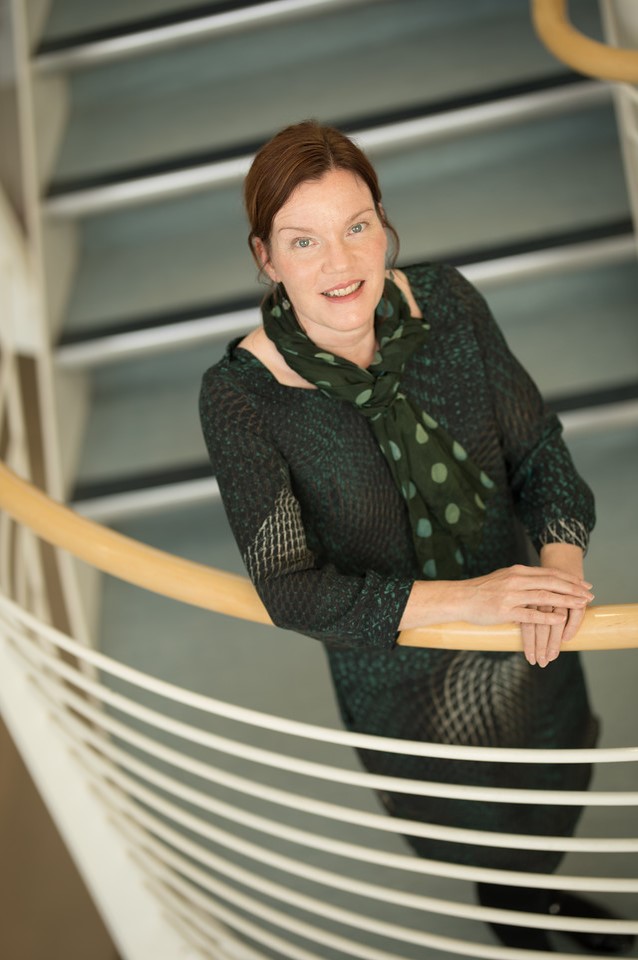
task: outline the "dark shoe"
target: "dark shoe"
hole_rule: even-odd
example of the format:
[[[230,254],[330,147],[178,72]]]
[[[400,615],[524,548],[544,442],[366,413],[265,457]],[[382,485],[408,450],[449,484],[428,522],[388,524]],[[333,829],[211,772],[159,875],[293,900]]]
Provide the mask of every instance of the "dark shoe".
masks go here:
[[[508,947],[531,950],[553,952],[553,948],[545,931],[530,928],[488,923],[489,927],[500,942],[502,944]]]
[[[485,883],[477,883],[478,902],[483,906],[515,911],[542,913],[547,911],[547,892]],[[498,923],[488,923],[489,927],[502,945],[514,948],[554,952],[546,931],[537,929]]]
[[[613,913],[593,902],[576,895],[561,891],[551,892],[548,912],[554,916],[569,916],[594,919],[618,919]],[[580,946],[594,953],[601,955],[620,955],[626,953],[632,948],[636,938],[630,934],[591,933],[572,931],[562,931],[562,936],[567,936]]]

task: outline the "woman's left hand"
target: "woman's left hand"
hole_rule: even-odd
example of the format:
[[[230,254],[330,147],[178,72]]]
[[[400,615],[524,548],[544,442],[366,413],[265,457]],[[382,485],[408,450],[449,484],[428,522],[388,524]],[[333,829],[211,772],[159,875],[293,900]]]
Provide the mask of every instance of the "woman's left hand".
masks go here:
[[[565,616],[563,622],[555,625],[529,624],[521,624],[521,632],[525,657],[531,665],[537,664],[543,668],[558,657],[563,643],[569,642],[576,634],[582,622],[586,608],[580,609],[553,608],[541,607],[540,610],[552,610]],[[543,547],[540,554],[541,566],[549,566],[564,570],[583,579],[583,552],[581,548],[572,544],[553,543]]]

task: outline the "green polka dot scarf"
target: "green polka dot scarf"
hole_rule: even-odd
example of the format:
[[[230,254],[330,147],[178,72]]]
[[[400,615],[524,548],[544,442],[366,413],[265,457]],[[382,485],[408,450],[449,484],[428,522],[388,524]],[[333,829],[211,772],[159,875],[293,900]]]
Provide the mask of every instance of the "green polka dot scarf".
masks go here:
[[[464,576],[464,547],[474,551],[480,543],[485,511],[485,501],[494,488],[493,481],[471,461],[466,451],[426,412],[417,409],[401,390],[401,378],[405,365],[412,354],[427,339],[429,324],[422,319],[411,317],[407,302],[396,284],[386,279],[383,296],[376,310],[376,325],[379,349],[369,369],[363,369],[341,357],[319,350],[300,327],[282,286],[265,300],[262,309],[265,330],[290,367],[329,396],[351,403],[367,418],[390,468],[393,478],[407,505],[418,562],[425,578],[454,579]]]

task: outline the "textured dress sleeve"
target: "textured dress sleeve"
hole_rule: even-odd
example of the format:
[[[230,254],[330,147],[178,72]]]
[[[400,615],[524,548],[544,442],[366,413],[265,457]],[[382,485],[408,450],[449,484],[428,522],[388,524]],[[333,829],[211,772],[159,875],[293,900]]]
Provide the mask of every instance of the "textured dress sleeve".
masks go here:
[[[473,324],[491,391],[493,415],[497,422],[516,511],[537,550],[546,543],[561,542],[577,545],[586,550],[590,533],[595,522],[593,493],[577,471],[562,435],[562,426],[558,417],[547,409],[534,382],[511,352],[484,299],[473,286],[455,268],[447,268],[448,280],[452,293],[462,301],[467,316]]]
[[[398,627],[413,582],[410,578],[390,579],[371,570],[359,575],[349,575],[330,563],[319,563],[308,545],[300,505],[293,492],[288,465],[275,446],[256,401],[212,368],[204,377],[200,397],[200,414],[203,432],[228,519],[250,577],[274,623],[324,641],[370,648],[391,649],[396,641]]]

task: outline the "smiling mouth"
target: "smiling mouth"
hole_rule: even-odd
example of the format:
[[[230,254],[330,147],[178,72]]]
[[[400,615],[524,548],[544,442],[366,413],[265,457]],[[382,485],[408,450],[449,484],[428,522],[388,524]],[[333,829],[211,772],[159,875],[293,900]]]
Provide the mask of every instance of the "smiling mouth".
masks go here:
[[[340,298],[348,296],[355,292],[363,285],[363,281],[356,281],[345,287],[339,288],[328,291],[324,291],[322,295],[328,298]]]

